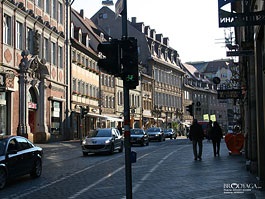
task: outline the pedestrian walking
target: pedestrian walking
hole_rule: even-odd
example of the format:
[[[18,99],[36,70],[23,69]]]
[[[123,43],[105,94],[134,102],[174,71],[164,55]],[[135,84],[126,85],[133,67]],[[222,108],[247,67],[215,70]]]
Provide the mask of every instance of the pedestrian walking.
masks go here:
[[[220,143],[223,136],[222,134],[222,130],[219,124],[217,124],[219,123],[215,121],[213,124],[211,139],[212,139],[213,149],[214,155],[216,158],[216,155],[220,156]]]
[[[123,134],[122,129],[121,122],[119,122],[117,126],[118,131],[119,130],[121,136]]]
[[[212,122],[211,119],[207,125],[206,132],[206,136],[209,143],[211,139],[212,129]]]
[[[202,150],[203,146],[202,142],[204,137],[204,135],[202,127],[198,122],[196,118],[195,120],[194,118],[193,123],[190,127],[190,131],[189,138],[192,142],[193,146],[194,160],[198,160],[197,159],[201,160],[202,158]],[[199,147],[199,151],[197,154],[197,145]]]

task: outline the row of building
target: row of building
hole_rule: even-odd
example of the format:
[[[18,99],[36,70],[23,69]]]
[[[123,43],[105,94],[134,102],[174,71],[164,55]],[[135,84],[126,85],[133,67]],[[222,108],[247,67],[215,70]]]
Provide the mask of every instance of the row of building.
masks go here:
[[[120,39],[122,31],[121,18],[116,16],[114,12],[107,7],[103,7],[90,19],[86,18],[83,9],[79,12],[71,8],[71,2],[60,0],[7,0],[0,3],[0,22],[2,30],[0,36],[0,135],[13,134],[26,136],[34,142],[43,142],[70,139],[79,139],[86,135],[92,130],[102,127],[115,127],[119,122],[123,122],[124,101],[123,96],[123,84],[122,80],[99,70],[97,63],[99,56],[97,49],[99,43],[115,38]],[[230,122],[235,120],[234,116],[228,117],[230,109],[234,114],[234,106],[229,107],[227,100],[220,101],[217,97],[217,84],[213,83],[213,77],[218,76],[223,83],[232,76],[231,68],[234,64],[232,60],[221,60],[209,62],[191,63],[182,63],[178,51],[169,46],[169,39],[143,23],[139,23],[134,16],[128,23],[128,36],[137,38],[139,58],[139,86],[135,89],[130,91],[130,105],[131,127],[148,128],[155,125],[165,127],[171,127],[173,123],[184,126],[190,124],[193,118],[186,110],[186,106],[193,104],[194,117],[202,121],[205,115],[210,117],[214,116],[225,129]],[[82,109],[88,110],[85,117],[81,117]],[[194,67],[198,66],[200,70]]]
[[[240,107],[242,118],[242,131],[245,136],[245,148],[246,166],[252,173],[256,175],[260,186],[264,191],[265,183],[265,134],[265,91],[265,72],[265,57],[264,50],[265,52],[264,15],[264,0],[235,1],[231,3],[231,12],[221,10],[223,5],[228,3],[224,0],[219,0],[219,23],[221,26],[234,27],[235,31],[235,42],[230,48],[235,50],[229,53],[238,57],[238,62],[240,74],[240,81],[244,94],[244,98],[241,100]]]

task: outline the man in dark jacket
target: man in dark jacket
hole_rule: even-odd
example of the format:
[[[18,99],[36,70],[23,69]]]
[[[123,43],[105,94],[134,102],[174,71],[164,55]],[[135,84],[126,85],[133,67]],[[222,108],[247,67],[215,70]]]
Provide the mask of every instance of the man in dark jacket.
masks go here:
[[[197,160],[197,157],[200,161],[202,157],[202,143],[204,136],[203,130],[201,125],[199,124],[198,123],[196,118],[195,120],[194,118],[193,123],[190,127],[190,133],[189,137],[192,142],[193,146],[194,160]],[[199,147],[199,153],[197,153],[197,144]]]

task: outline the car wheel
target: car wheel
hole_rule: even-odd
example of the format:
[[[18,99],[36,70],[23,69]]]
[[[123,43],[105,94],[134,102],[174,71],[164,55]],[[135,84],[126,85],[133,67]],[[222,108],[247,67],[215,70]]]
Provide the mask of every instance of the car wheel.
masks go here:
[[[36,178],[41,176],[42,172],[42,163],[40,159],[37,159],[34,164],[34,167],[31,173],[29,174],[33,177]]]
[[[114,145],[112,144],[110,148],[109,154],[113,154],[114,152]]]
[[[162,142],[163,141],[163,137],[161,136],[159,140],[159,142]]]
[[[2,168],[0,168],[0,189],[3,189],[5,187],[7,180],[7,175],[6,171]]]
[[[173,138],[171,134],[170,139],[172,139]]]
[[[120,153],[123,152],[123,144],[121,144],[121,146],[119,150]]]
[[[83,152],[83,156],[88,156],[88,153],[87,152]]]
[[[149,141],[147,141],[146,144],[146,146],[149,146]]]

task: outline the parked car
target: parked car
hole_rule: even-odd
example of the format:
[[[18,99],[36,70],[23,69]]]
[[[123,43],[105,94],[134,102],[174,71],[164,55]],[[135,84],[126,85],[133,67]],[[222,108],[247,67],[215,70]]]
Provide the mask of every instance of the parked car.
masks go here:
[[[130,130],[131,136],[131,141],[130,139],[131,144],[140,144],[142,146],[146,145],[147,147],[149,144],[149,137],[147,133],[142,129],[138,128],[135,128]]]
[[[8,180],[21,176],[28,174],[35,178],[41,176],[42,172],[42,165],[43,149],[36,146],[27,139],[23,137],[19,136],[0,136],[0,189],[4,188]]]
[[[160,141],[160,142],[165,140],[164,134],[163,130],[159,127],[152,127],[148,129],[147,128],[147,133],[149,137],[149,140],[155,140]]]
[[[84,156],[87,156],[89,152],[90,153],[96,153],[107,152],[110,154],[114,153],[115,150],[119,150],[117,151],[121,152],[123,151],[123,138],[120,134],[117,128],[102,128],[96,130],[90,135],[85,137],[83,141],[82,142],[82,151]]]
[[[172,138],[176,139],[177,137],[177,135],[175,131],[173,130],[175,129],[169,128],[171,129],[166,129],[164,130],[164,134],[165,138],[167,138],[174,139]]]

